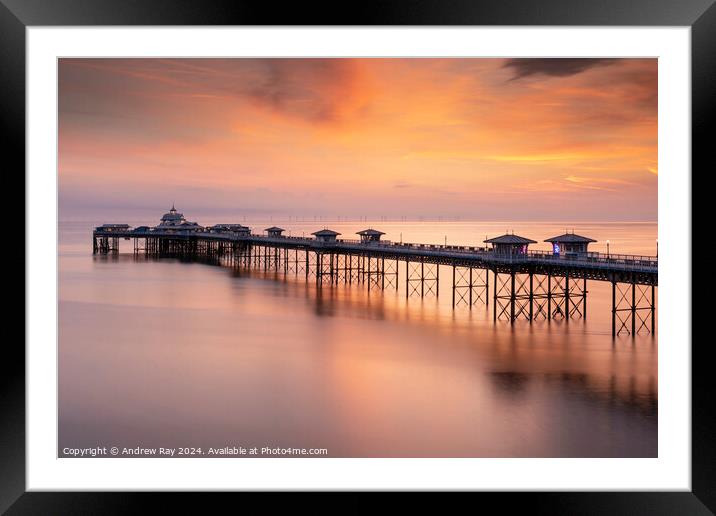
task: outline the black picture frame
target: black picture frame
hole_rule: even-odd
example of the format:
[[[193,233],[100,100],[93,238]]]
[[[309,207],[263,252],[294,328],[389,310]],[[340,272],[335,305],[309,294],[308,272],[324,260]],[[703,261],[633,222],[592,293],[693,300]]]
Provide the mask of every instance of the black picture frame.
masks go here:
[[[716,6],[713,0],[390,0],[352,4],[273,3],[238,0],[0,0],[0,119],[3,130],[2,146],[5,195],[23,199],[17,192],[24,191],[25,149],[25,30],[30,26],[139,25],[458,25],[691,26],[692,79],[692,170],[713,171],[713,145],[716,86]],[[713,514],[716,509],[716,455],[714,443],[714,377],[707,346],[692,346],[692,492],[478,493],[477,502],[498,502],[501,511],[543,514]],[[159,502],[166,512],[173,503],[185,510],[195,503],[206,513],[210,495],[127,493],[49,493],[25,492],[25,342],[5,335],[3,354],[3,372],[0,376],[0,436],[0,510],[12,514],[114,514],[144,511],[149,503]],[[346,513],[351,509],[372,510],[383,501],[374,494],[355,494],[332,508]],[[305,504],[318,511],[313,495],[291,496],[290,504]],[[25,257],[23,247],[13,252],[12,267],[19,268]],[[430,508],[431,502],[444,511],[444,502],[420,499],[421,507]],[[16,302],[11,310],[24,312],[24,303]],[[693,180],[693,172],[684,170],[684,180]],[[671,342],[666,344],[690,346],[692,342]]]

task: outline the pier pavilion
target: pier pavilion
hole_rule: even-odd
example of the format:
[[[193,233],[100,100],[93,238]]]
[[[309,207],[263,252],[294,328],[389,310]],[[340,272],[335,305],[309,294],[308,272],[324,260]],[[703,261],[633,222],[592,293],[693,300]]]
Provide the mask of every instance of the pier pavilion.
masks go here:
[[[164,214],[156,228],[164,231],[173,232],[179,231],[184,232],[193,232],[202,231],[205,229],[196,222],[191,222],[186,220],[183,214],[178,212],[173,204],[169,212]]]
[[[536,241],[516,235],[512,234],[507,234],[493,238],[484,240],[485,243],[491,244],[494,252],[501,255],[523,255],[527,254],[529,244],[537,243]]]
[[[282,234],[285,230],[282,228],[274,226],[271,227],[264,230],[266,231],[268,237],[272,237],[274,238],[283,236]]]
[[[170,210],[161,217],[160,223],[157,227],[167,228],[173,226],[177,226],[186,220],[183,214],[178,212],[173,204]]]
[[[317,238],[315,239],[324,242],[336,242],[337,235],[341,235],[341,233],[328,229],[323,229],[311,234]]]
[[[546,239],[544,241],[552,244],[554,255],[568,258],[579,257],[586,257],[588,254],[588,247],[589,243],[594,243],[596,240],[586,237],[578,235],[572,232]]]
[[[360,236],[361,242],[366,243],[375,242],[379,242],[382,235],[386,233],[370,228],[355,233]]]

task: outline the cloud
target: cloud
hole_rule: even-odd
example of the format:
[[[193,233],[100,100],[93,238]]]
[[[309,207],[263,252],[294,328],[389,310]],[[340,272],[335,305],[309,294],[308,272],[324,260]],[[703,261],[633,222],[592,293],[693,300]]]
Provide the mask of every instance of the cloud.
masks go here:
[[[618,61],[617,59],[601,58],[519,58],[515,59],[509,59],[503,64],[503,68],[512,69],[514,76],[509,80],[515,80],[530,76],[539,75],[554,77],[566,77],[578,74],[591,68],[610,65]]]
[[[261,69],[256,81],[249,87],[247,93],[254,100],[279,112],[317,122],[327,122],[339,120],[342,97],[350,91],[354,74],[351,60],[327,59],[267,59],[258,62]],[[338,92],[343,91],[343,96]]]
[[[570,175],[564,178],[564,180],[579,188],[599,190],[614,191],[618,188],[635,187],[636,185],[632,182],[627,180],[616,178],[607,178],[601,177],[597,178],[593,177],[583,177]]]

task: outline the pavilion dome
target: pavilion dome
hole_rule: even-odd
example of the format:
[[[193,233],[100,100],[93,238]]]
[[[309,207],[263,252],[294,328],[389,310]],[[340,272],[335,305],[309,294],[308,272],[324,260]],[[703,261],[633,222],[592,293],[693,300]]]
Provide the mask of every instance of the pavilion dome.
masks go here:
[[[164,214],[161,219],[161,225],[171,225],[180,224],[185,221],[184,215],[181,213],[179,213],[175,208],[173,204],[169,212]]]

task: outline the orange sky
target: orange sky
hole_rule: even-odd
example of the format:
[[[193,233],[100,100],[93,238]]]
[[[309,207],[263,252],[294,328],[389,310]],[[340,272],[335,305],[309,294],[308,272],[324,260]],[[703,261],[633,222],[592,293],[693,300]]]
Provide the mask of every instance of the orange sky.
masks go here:
[[[657,220],[657,60],[651,59],[61,59],[59,66],[59,129],[60,218],[163,213],[172,201],[192,220],[206,214],[239,217],[287,216],[449,218],[496,220]]]

